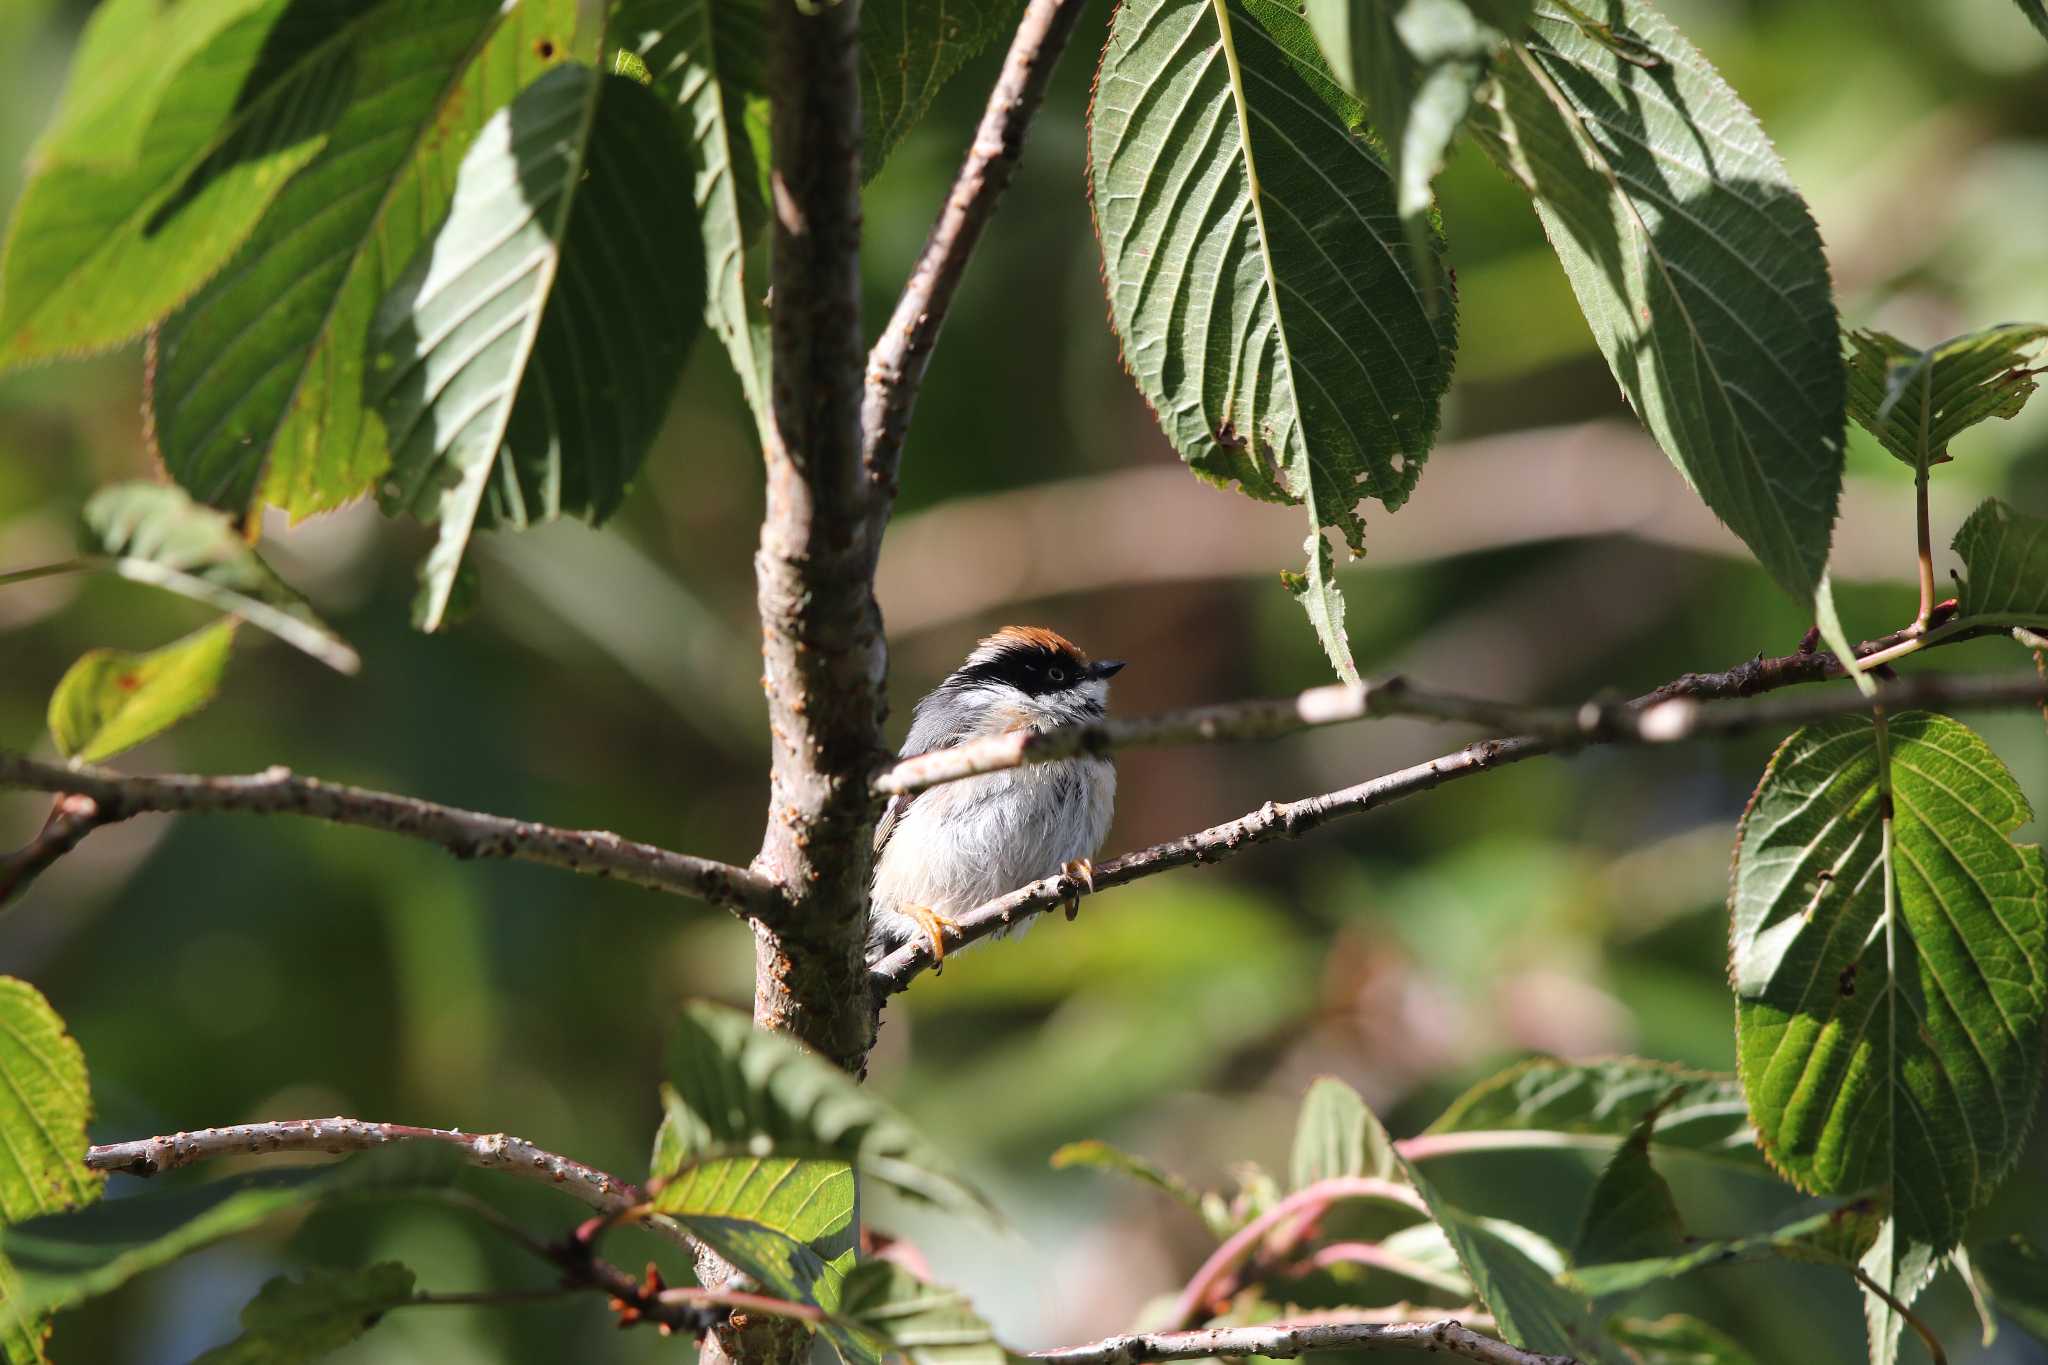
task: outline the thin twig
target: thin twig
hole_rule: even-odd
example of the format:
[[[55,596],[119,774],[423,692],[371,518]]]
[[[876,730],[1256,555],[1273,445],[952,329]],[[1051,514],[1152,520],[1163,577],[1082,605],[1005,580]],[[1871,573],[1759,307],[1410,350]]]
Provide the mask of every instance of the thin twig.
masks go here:
[[[1850,1266],[1851,1274],[1860,1284],[1899,1314],[1921,1339],[1928,1352],[1932,1365],[1948,1365],[1948,1359],[1939,1338],[1928,1324],[1907,1305],[1873,1279],[1859,1266]]]
[[[1632,736],[1526,734],[1481,740],[1451,753],[1343,789],[1290,802],[1273,801],[1234,820],[1096,864],[1089,885],[1066,873],[1042,879],[957,916],[958,934],[949,934],[949,949],[998,933],[1027,917],[1101,891],[1184,866],[1220,862],[1258,844],[1301,836],[1333,819],[1367,812],[1473,774],[1591,743],[1649,742],[1643,727],[1662,740],[1701,732],[1699,701],[1752,696],[1786,686],[1841,676],[1833,657],[1817,652],[1756,659],[1725,672],[1688,674],[1607,711],[1616,716],[1634,715]],[[929,941],[919,936],[872,965],[869,978],[877,999],[902,990],[933,961]],[[2006,703],[2042,695],[2039,682],[1931,680],[1941,691],[1979,699],[1991,691]],[[1723,734],[1755,724],[1786,724],[1796,718],[1790,709],[1744,709],[1710,726]],[[1883,697],[1905,705],[1928,702],[1927,685],[1916,680],[1885,689]],[[1818,714],[1843,714],[1869,706],[1862,697],[1846,693],[1820,707]],[[1858,656],[1868,657],[1893,645],[1897,635],[1859,645]],[[1933,643],[1946,645],[1971,636],[1961,632]]]
[[[863,410],[864,462],[870,478],[893,497],[901,454],[917,393],[956,288],[1020,158],[1029,126],[1042,102],[1046,86],[1084,6],[1081,0],[1031,0],[1018,28],[964,162],[893,313],[868,358]]]
[[[117,818],[107,815],[90,796],[68,792],[57,796],[43,827],[35,838],[13,853],[0,857],[0,907],[23,892],[43,871],[72,850],[91,832]]]
[[[1528,1351],[1468,1330],[1458,1320],[1428,1323],[1280,1324],[1124,1335],[1084,1345],[1031,1353],[1030,1359],[1053,1365],[1126,1365],[1208,1358],[1292,1358],[1313,1352],[1331,1350],[1441,1351],[1490,1365],[1576,1365],[1572,1357]]]
[[[773,883],[750,870],[623,839],[609,832],[558,828],[300,776],[281,766],[251,775],[213,776],[185,775],[130,776],[95,766],[68,767],[39,762],[22,754],[0,750],[0,785],[77,794],[99,804],[98,824],[112,823],[142,813],[235,812],[295,814],[403,835],[436,844],[461,858],[501,858],[530,862],[699,898],[761,918],[774,918],[781,899]]]

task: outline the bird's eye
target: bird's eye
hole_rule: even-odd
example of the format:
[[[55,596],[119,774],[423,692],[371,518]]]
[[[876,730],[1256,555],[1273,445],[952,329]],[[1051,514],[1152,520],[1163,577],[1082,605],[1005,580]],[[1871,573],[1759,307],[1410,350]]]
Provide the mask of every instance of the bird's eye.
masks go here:
[[[1048,670],[1048,677],[1050,681],[1057,683],[1065,681],[1066,677],[1066,673],[1064,669],[1055,666]]]

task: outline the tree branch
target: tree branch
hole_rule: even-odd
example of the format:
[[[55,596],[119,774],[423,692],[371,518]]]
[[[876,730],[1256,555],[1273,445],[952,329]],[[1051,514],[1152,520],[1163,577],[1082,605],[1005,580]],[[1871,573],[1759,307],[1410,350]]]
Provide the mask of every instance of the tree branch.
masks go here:
[[[564,829],[296,775],[278,766],[256,774],[224,776],[177,775],[129,776],[101,767],[48,765],[18,753],[0,750],[0,786],[73,794],[97,804],[93,825],[113,823],[143,813],[233,812],[298,815],[412,837],[441,846],[460,858],[497,858],[530,862],[698,898],[758,917],[775,918],[781,901],[776,885],[753,871],[624,839],[610,832]]]
[[[16,851],[0,858],[0,907],[23,892],[43,871],[72,850],[92,831],[113,821],[90,796],[66,793],[58,795],[42,828],[34,839]]]
[[[1759,658],[1724,672],[1687,674],[1624,704],[1596,708],[1593,720],[1608,719],[1605,733],[1527,733],[1478,741],[1451,753],[1336,791],[1285,803],[1273,801],[1237,819],[1112,859],[1095,867],[1089,885],[1065,874],[1044,878],[958,916],[954,948],[1001,931],[1030,916],[1091,894],[1183,866],[1220,862],[1261,843],[1298,837],[1333,819],[1366,812],[1475,773],[1589,744],[1656,742],[1867,709],[1871,701],[1851,693],[1805,707],[1746,707],[1721,718],[1699,708],[1701,701],[1748,697],[1779,688],[1842,675],[1831,654],[1804,651],[1775,658]],[[2006,705],[2045,695],[2037,680],[1927,678],[1888,685],[1878,696],[1890,706],[1966,699]],[[902,990],[933,961],[929,942],[920,936],[872,965],[869,978],[877,1000]],[[1859,645],[1859,658],[1893,647],[1905,632]],[[1930,644],[1937,648],[1975,635],[1967,629]]]
[[[916,396],[954,294],[981,236],[1014,172],[1032,119],[1041,105],[1048,82],[1083,8],[1082,0],[1032,0],[1018,28],[964,162],[888,324],[869,355],[862,418],[865,435],[864,460],[868,476],[893,499],[900,458]]]
[[[1028,1358],[1051,1365],[1128,1365],[1193,1359],[1254,1357],[1292,1358],[1313,1352],[1331,1350],[1441,1351],[1490,1365],[1576,1365],[1571,1357],[1531,1352],[1475,1333],[1453,1319],[1430,1323],[1280,1324],[1124,1335],[1084,1345],[1032,1353]]]

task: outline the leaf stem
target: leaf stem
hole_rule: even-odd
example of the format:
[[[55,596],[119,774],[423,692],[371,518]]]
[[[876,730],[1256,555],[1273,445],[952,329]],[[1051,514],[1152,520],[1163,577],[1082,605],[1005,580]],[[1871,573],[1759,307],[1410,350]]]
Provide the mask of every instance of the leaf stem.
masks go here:
[[[64,574],[89,571],[104,566],[106,561],[102,558],[86,556],[45,565],[41,565],[0,573],[0,587]]]
[[[1896,1312],[1914,1329],[1926,1348],[1934,1365],[1948,1365],[1948,1359],[1939,1339],[1926,1322],[1895,1296],[1877,1283],[1859,1267],[1851,1266],[1849,1271],[1862,1286],[1883,1301]]]

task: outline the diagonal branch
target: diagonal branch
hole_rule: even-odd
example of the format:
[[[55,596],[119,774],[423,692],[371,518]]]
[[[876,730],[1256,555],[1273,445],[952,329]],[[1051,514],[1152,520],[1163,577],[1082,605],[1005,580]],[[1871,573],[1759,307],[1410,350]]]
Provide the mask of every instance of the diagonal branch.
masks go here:
[[[940,330],[966,266],[1017,165],[1030,124],[1042,101],[1048,81],[1083,9],[1082,0],[1032,0],[1018,28],[967,155],[886,328],[869,355],[862,415],[867,475],[893,498],[900,457],[916,396]]]
[[[130,776],[95,766],[69,767],[42,762],[0,749],[0,785],[76,795],[97,804],[94,824],[113,823],[141,813],[235,812],[297,815],[408,836],[439,845],[461,858],[498,858],[530,862],[699,898],[757,917],[774,918],[781,898],[772,882],[750,870],[623,839],[609,832],[565,829],[304,777],[277,766],[258,774],[223,776],[178,775]]]
[[[1831,655],[1801,652],[1773,659],[1760,658],[1722,673],[1689,674],[1602,713],[1634,718],[1626,731],[1618,720],[1606,734],[1522,734],[1482,740],[1433,759],[1340,790],[1289,802],[1271,802],[1236,819],[1112,859],[1095,867],[1088,885],[1067,874],[1046,877],[957,916],[958,933],[948,946],[972,943],[1058,905],[1072,905],[1080,897],[1188,865],[1220,862],[1261,843],[1299,837],[1331,820],[1361,814],[1479,772],[1595,743],[1647,743],[1797,721],[1801,707],[1748,705],[1702,725],[1711,712],[1700,709],[1699,701],[1743,697],[1841,674]],[[1879,694],[1895,705],[1925,704],[1936,696],[2008,705],[2047,694],[2037,680],[1935,678],[1893,684]],[[919,936],[871,965],[870,981],[877,1000],[902,990],[934,960],[929,941]],[[1803,708],[1807,716],[1866,710],[1870,701],[1856,693]],[[1889,637],[1858,647],[1863,657],[1889,647]]]
[[[34,839],[11,854],[0,856],[0,907],[22,893],[43,871],[72,850],[90,833],[117,818],[107,815],[90,796],[67,793],[58,795],[42,828]]]
[[[1345,1323],[1277,1324],[1124,1335],[1084,1345],[1031,1353],[1027,1358],[1048,1365],[1130,1365],[1194,1359],[1263,1357],[1287,1359],[1319,1351],[1438,1351],[1491,1365],[1576,1365],[1570,1357],[1533,1352],[1473,1332],[1454,1319],[1428,1323]]]

